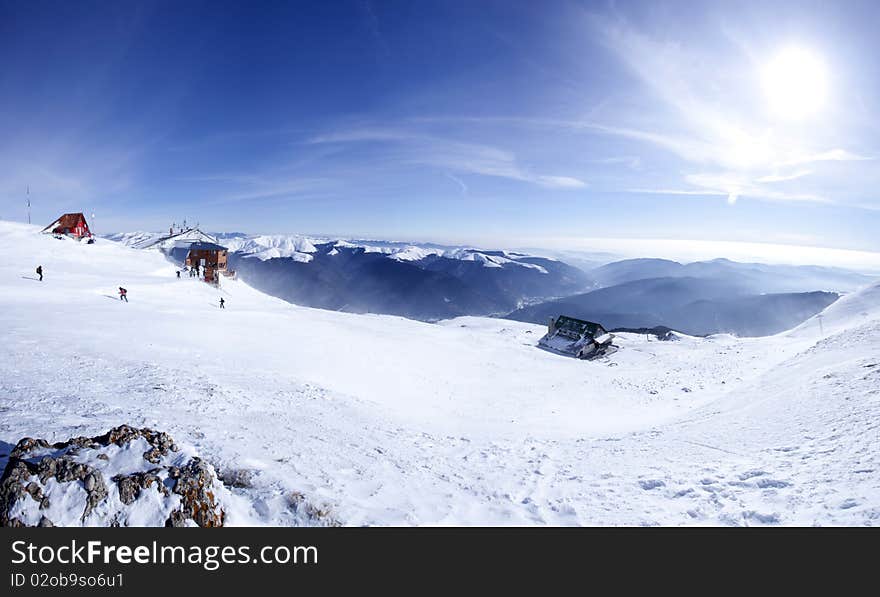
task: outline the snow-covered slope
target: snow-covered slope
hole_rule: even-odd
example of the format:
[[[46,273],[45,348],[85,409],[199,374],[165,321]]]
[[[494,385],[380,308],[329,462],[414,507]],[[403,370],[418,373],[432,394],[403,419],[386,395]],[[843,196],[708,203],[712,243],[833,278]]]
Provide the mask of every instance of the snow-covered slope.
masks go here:
[[[867,304],[848,315],[840,308],[839,327],[808,327],[770,338],[740,339],[723,336],[658,343],[636,335],[621,335],[619,351],[604,361],[579,362],[535,348],[544,327],[496,319],[461,318],[434,325],[390,316],[348,314],[298,307],[262,294],[240,282],[225,281],[220,290],[174,274],[175,268],[158,253],[138,251],[105,240],[89,245],[38,235],[36,228],[0,222],[0,329],[4,330],[0,366],[0,440],[10,445],[26,435],[54,440],[98,434],[123,423],[160,429],[194,448],[226,477],[247,479],[234,491],[254,505],[227,523],[300,524],[311,520],[303,512],[327,515],[346,524],[866,524],[880,519],[880,372],[880,337],[875,288],[842,299]],[[126,286],[131,303],[119,302],[116,287]],[[30,273],[39,264],[45,270],[42,284]]]
[[[792,330],[788,335],[792,337],[810,337],[818,328],[825,333],[841,332],[872,321],[880,320],[880,282],[866,287],[857,292],[844,296],[823,311]]]

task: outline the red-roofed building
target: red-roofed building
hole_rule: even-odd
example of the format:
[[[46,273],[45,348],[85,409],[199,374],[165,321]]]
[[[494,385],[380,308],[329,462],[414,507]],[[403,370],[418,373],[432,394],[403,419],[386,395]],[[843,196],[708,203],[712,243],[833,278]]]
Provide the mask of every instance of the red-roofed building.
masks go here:
[[[88,238],[92,236],[85,218],[82,213],[69,213],[63,215],[57,220],[42,230],[42,232],[48,234],[63,234],[77,239]]]

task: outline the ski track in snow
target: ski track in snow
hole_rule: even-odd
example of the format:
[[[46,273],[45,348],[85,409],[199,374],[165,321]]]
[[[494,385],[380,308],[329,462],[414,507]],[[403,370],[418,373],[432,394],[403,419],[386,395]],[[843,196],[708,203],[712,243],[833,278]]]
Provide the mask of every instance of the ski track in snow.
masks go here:
[[[603,361],[579,362],[534,348],[544,328],[515,322],[467,317],[432,325],[391,317],[342,314],[297,307],[261,295],[239,282],[224,283],[227,312],[216,310],[217,291],[194,280],[173,280],[174,267],[159,255],[127,249],[105,241],[89,246],[35,235],[32,228],[0,222],[2,359],[0,366],[0,460],[23,435],[58,441],[79,435],[97,435],[122,422],[166,431],[225,471],[251,471],[250,487],[232,490],[252,505],[230,509],[229,523],[287,525],[321,523],[296,506],[295,494],[342,524],[641,525],[871,525],[880,522],[880,318],[874,310],[822,335],[807,323],[794,333],[759,339],[713,338],[654,343],[634,334],[620,337],[621,350]],[[117,285],[129,288],[130,305],[109,302]],[[47,272],[44,284],[23,278],[39,262]]]

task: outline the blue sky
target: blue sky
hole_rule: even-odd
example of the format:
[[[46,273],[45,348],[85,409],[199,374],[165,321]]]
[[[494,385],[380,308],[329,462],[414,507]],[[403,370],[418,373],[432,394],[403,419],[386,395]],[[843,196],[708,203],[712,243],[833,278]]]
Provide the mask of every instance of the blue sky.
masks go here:
[[[777,243],[880,251],[880,173],[878,5],[872,2],[379,2],[0,2],[0,218],[23,220],[26,187],[30,185],[35,222],[48,222],[61,211],[94,212],[98,232],[164,228],[185,218],[212,230],[306,233],[525,246],[584,238],[690,239]],[[778,88],[789,72],[770,70],[791,47],[814,59],[806,80],[825,82],[793,98]],[[796,114],[813,95],[818,99],[807,114]]]

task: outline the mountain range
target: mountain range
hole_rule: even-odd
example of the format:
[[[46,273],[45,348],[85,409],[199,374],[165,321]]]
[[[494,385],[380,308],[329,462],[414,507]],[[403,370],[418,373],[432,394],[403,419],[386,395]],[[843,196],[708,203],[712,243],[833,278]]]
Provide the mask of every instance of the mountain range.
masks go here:
[[[341,311],[393,314],[421,320],[432,321],[463,315],[503,314],[529,301],[568,295],[593,287],[592,282],[583,271],[556,260],[502,251],[485,251],[467,248],[444,249],[409,245],[361,245],[346,241],[313,242],[300,239],[261,237],[230,242],[230,266],[252,286],[264,292],[294,303]]]
[[[817,313],[836,300],[841,293],[853,291],[873,281],[871,277],[839,268],[742,263],[721,259],[683,264],[671,260],[645,258],[618,261],[587,271],[599,289],[520,308],[507,315],[510,319],[539,323],[561,314],[601,322],[607,328],[647,328],[663,326],[691,334],[702,335],[725,332],[746,336],[770,335],[790,328]]]
[[[229,250],[229,264],[246,282],[261,291],[295,304],[340,311],[397,315],[425,321],[436,321],[464,315],[497,316],[538,324],[561,314],[601,322],[607,329],[668,327],[696,336],[724,332],[750,336],[772,334],[799,324],[845,294],[872,282],[874,278],[840,268],[742,263],[724,259],[686,263],[654,258],[628,259],[602,263],[600,254],[576,261],[577,267],[555,256],[540,256],[539,249],[529,253],[427,243],[320,238],[297,235],[246,235],[239,233],[214,234]],[[115,235],[109,238],[135,247],[155,234],[139,232]],[[185,255],[172,253],[171,258],[180,263]]]

